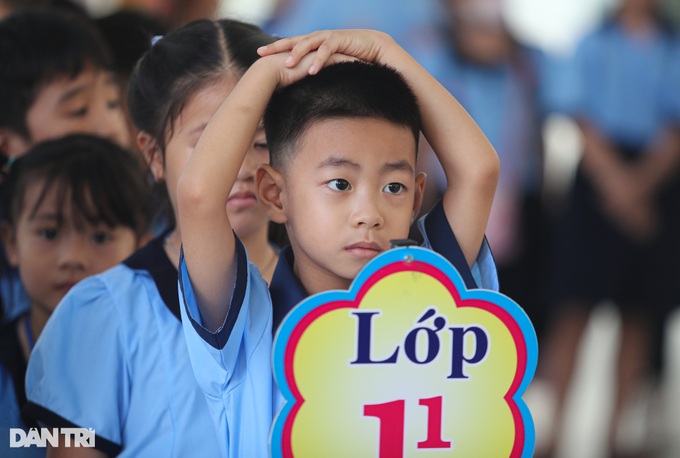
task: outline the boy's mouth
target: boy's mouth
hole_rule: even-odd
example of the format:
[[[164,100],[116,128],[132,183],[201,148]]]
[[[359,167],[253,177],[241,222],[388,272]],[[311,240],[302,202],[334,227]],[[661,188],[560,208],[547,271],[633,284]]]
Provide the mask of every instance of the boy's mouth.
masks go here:
[[[347,245],[344,249],[350,254],[355,257],[363,259],[370,259],[381,253],[384,250],[377,243],[371,242],[359,242],[348,246]]]

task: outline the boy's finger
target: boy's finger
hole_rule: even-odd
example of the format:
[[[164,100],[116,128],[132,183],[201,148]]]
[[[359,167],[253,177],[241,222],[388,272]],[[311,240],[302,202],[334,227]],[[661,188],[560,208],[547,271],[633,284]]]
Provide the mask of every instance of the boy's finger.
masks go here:
[[[328,57],[316,58],[313,62],[308,71],[309,75],[313,75],[317,73],[324,67],[341,62],[354,61],[361,60],[353,56],[345,54],[335,52],[328,55]]]
[[[293,52],[305,54],[310,52],[318,48],[323,42],[324,38],[316,34],[306,36],[302,36],[295,44],[292,49]]]
[[[300,35],[291,37],[283,38],[276,41],[267,45],[260,47],[257,51],[260,56],[263,56],[292,50],[302,41],[306,40],[315,35],[319,35],[319,32],[314,32],[310,34]]]
[[[264,56],[278,53],[292,49],[291,48],[290,39],[282,39],[268,45],[262,46],[257,49],[257,53],[261,56]]]
[[[316,56],[312,64],[308,70],[309,75],[313,75],[317,73],[328,63],[329,59],[334,52],[333,48],[328,46],[325,41],[317,50]]]

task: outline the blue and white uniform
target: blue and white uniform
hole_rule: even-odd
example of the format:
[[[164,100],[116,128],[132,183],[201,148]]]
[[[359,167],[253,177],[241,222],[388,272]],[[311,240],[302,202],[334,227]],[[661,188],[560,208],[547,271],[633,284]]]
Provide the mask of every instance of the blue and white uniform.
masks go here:
[[[156,457],[219,456],[218,440],[204,396],[192,372],[181,324],[177,294],[177,271],[165,255],[160,236],[121,264],[101,274],[87,278],[72,288],[53,313],[34,349],[29,362],[26,383],[29,413],[40,422],[52,427],[67,427],[72,426],[95,429],[95,447],[111,455],[137,457]]]
[[[677,306],[680,296],[680,286],[676,279],[680,256],[680,243],[677,235],[680,228],[680,167],[669,173],[665,183],[649,197],[659,228],[649,237],[635,237],[603,206],[600,188],[581,162],[577,169],[555,240],[551,289],[553,300],[556,304],[585,303],[594,306],[604,300],[612,300],[626,313],[662,316]],[[567,108],[571,115],[595,128],[612,148],[619,161],[640,169],[639,163],[659,149],[651,148],[667,130],[679,128],[680,122],[680,37],[660,24],[634,34],[614,20],[608,20],[585,37],[580,44],[571,65],[566,92],[572,96]]]
[[[225,322],[214,334],[202,326],[199,310],[184,259],[180,258],[180,272],[179,281],[182,321],[194,371],[208,402],[219,435],[222,456],[237,457],[268,457],[268,442],[270,427],[281,400],[280,394],[274,382],[271,366],[272,334],[287,312],[308,295],[293,272],[293,254],[289,246],[282,250],[271,284],[270,291],[254,265],[248,262],[244,246],[236,239],[237,273],[231,302]],[[424,236],[425,246],[445,256],[458,270],[468,288],[480,287],[498,291],[496,268],[488,244],[484,242],[475,265],[470,269],[450,227],[440,201],[428,215],[418,222]]]

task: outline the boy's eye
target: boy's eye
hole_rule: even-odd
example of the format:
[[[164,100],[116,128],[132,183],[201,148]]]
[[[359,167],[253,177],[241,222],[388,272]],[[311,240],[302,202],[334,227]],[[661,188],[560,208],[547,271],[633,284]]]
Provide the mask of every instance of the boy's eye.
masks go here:
[[[93,234],[91,238],[94,243],[97,244],[104,244],[109,242],[112,240],[112,236],[110,233],[103,231],[98,231]]]
[[[257,149],[268,149],[268,144],[265,142],[255,142],[254,144],[254,148]]]
[[[57,238],[58,234],[58,230],[54,228],[47,228],[43,229],[39,229],[38,234],[42,239],[47,240],[54,240]]]
[[[333,179],[327,183],[327,186],[333,190],[338,191],[346,191],[350,189],[350,185],[349,182],[343,179]]]
[[[112,100],[107,103],[107,107],[110,109],[117,109],[121,108],[121,103],[119,99],[115,99],[117,100]]]
[[[404,192],[406,188],[403,184],[399,183],[388,183],[383,189],[383,191],[389,194],[398,194]]]

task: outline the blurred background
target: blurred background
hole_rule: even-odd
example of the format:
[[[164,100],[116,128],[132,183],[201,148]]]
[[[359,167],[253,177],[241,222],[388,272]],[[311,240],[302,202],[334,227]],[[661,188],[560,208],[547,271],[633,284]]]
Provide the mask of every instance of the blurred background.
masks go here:
[[[501,158],[502,172],[487,234],[498,265],[502,291],[523,306],[534,323],[539,339],[539,369],[526,397],[537,427],[537,456],[593,458],[613,456],[680,457],[680,315],[676,310],[680,269],[676,264],[677,227],[676,181],[680,154],[680,0],[225,0],[81,0],[77,2],[99,21],[128,8],[144,12],[172,29],[197,18],[227,16],[255,23],[271,33],[288,36],[323,28],[374,28],[388,32],[460,100],[495,146]],[[589,228],[593,216],[573,213],[584,202],[574,198],[581,175],[592,187],[595,214],[604,214],[615,230],[645,247],[644,260],[655,267],[651,274],[661,285],[636,280],[651,268],[642,262],[622,276],[606,280],[611,289],[575,305],[582,292],[565,290],[559,279],[576,282],[579,271],[605,285],[598,272],[616,267],[597,264],[589,274],[589,263],[565,248],[569,242],[588,247],[589,232],[580,231],[583,239],[564,241],[564,232],[574,235],[578,228]],[[428,173],[428,202],[432,203],[446,184],[434,157],[424,143],[418,165]],[[628,281],[665,294],[640,295],[636,309],[623,308]],[[30,2],[0,1],[0,15]],[[601,244],[592,241],[591,251],[598,251]],[[622,263],[605,254],[610,263]]]

